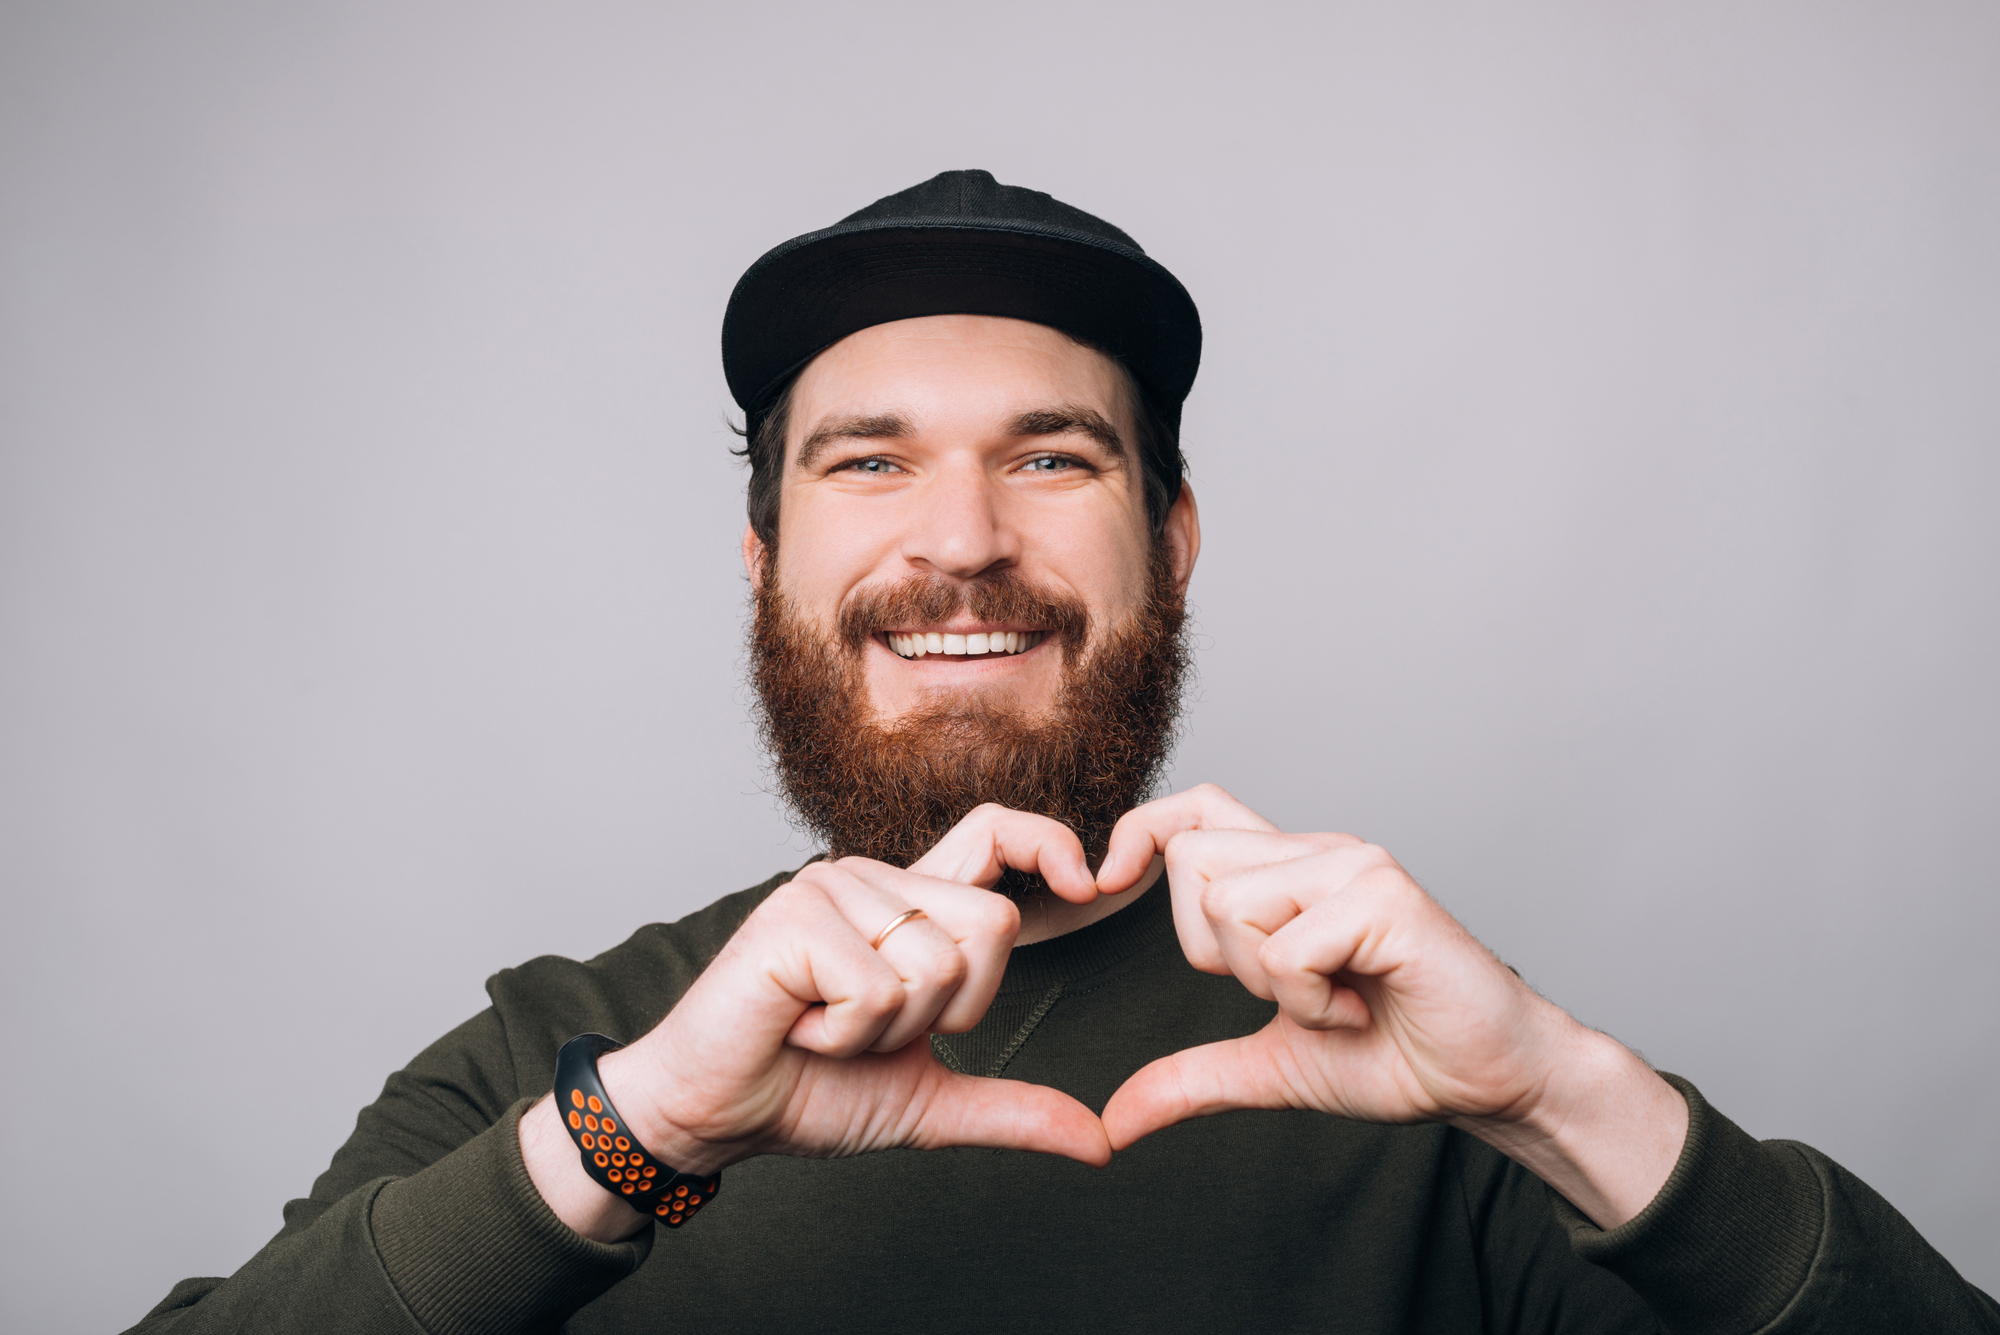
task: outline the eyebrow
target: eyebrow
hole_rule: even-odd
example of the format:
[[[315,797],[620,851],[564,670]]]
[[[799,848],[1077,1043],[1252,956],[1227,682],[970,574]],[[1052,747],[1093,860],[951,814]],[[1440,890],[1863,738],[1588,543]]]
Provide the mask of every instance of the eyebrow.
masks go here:
[[[1124,459],[1129,451],[1114,425],[1099,411],[1079,405],[1060,405],[1021,413],[1009,425],[1008,434],[1015,437],[1050,436],[1077,433],[1088,436],[1116,458]],[[906,418],[892,413],[831,418],[822,422],[803,440],[793,467],[802,470],[809,469],[830,446],[841,440],[903,438],[915,434]]]
[[[906,419],[894,414],[880,414],[843,417],[824,420],[805,438],[793,466],[801,471],[809,468],[828,447],[840,440],[896,438],[909,436],[912,432]]]
[[[1088,436],[1115,457],[1122,459],[1127,455],[1126,444],[1113,424],[1096,410],[1078,405],[1063,405],[1052,408],[1032,410],[1017,417],[1012,424],[1012,434],[1016,436],[1043,436],[1079,433]]]

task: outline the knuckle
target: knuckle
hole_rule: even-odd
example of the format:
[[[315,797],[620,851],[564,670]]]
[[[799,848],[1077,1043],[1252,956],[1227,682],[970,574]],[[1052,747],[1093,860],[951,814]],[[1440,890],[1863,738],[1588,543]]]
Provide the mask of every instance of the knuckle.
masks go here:
[[[746,919],[746,928],[753,921],[764,923],[775,921],[782,922],[794,917],[799,906],[812,896],[825,896],[818,884],[819,875],[809,879],[802,873],[772,892]],[[806,871],[812,871],[822,864],[815,864]]]
[[[927,972],[929,982],[950,989],[955,989],[963,983],[969,971],[969,966],[962,952],[953,944],[948,943],[933,952]]]
[[[1354,879],[1353,883],[1357,889],[1374,901],[1388,908],[1408,900],[1414,895],[1426,898],[1420,888],[1395,864],[1373,865]]]
[[[1224,879],[1216,879],[1205,882],[1199,893],[1198,901],[1205,914],[1212,918],[1221,916],[1228,911],[1230,896],[1228,884]]]
[[[826,875],[825,864],[815,863],[778,887],[759,905],[759,911],[814,893],[819,883]]]
[[[1009,936],[1018,932],[1021,919],[1018,904],[1004,896],[993,894],[975,910],[975,930],[987,936]]]
[[[1288,939],[1283,934],[1269,938],[1261,944],[1257,952],[1258,962],[1267,974],[1289,976],[1306,972],[1299,943]]]
[[[1384,889],[1414,888],[1414,883],[1400,865],[1382,849],[1369,846],[1364,850],[1365,862],[1357,879],[1364,880],[1369,884]]]
[[[881,1017],[891,1015],[902,1009],[908,999],[908,988],[898,977],[890,976],[871,980],[856,998],[860,1011],[872,1017]]]

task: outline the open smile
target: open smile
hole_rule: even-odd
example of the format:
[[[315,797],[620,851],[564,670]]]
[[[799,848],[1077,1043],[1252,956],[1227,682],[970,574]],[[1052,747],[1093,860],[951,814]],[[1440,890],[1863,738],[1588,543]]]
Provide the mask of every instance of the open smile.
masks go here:
[[[931,631],[886,631],[883,637],[890,649],[901,657],[912,660],[933,656],[968,658],[994,658],[1024,653],[1045,640],[1047,632],[1036,630],[1020,631],[1006,630],[971,633]]]

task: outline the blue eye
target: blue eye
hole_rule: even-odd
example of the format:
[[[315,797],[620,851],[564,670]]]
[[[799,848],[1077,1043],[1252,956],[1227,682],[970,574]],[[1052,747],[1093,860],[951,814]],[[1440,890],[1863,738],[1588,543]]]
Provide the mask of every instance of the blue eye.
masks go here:
[[[1028,469],[1038,471],[1059,471],[1067,469],[1072,466],[1073,460],[1057,457],[1042,457],[1030,461],[1025,465]]]

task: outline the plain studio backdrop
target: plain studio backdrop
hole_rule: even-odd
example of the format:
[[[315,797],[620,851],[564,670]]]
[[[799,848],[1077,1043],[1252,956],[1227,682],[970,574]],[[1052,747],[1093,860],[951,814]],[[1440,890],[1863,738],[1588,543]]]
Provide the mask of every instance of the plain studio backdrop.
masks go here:
[[[392,1069],[481,1005],[486,975],[542,952],[586,957],[808,856],[768,791],[744,687],[741,485],[716,341],[731,284],[764,249],[946,168],[983,167],[1124,226],[1195,293],[1209,340],[1185,428],[1208,543],[1192,589],[1201,670],[1170,784],[1218,781],[1288,828],[1353,830],[1381,843],[1549,997],[1686,1076],[1754,1135],[1810,1141],[1882,1190],[1975,1283],[2000,1289],[2000,970],[1995,967],[1996,559],[2000,553],[2000,11],[1989,3],[954,4],[9,4],[0,23],[0,864],[8,1105],[0,1326],[39,1333],[122,1329],[184,1276],[230,1273],[275,1230]]]

